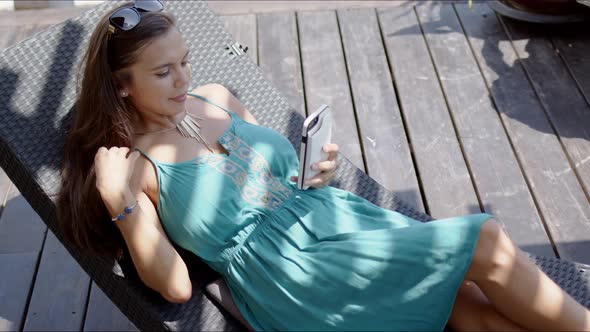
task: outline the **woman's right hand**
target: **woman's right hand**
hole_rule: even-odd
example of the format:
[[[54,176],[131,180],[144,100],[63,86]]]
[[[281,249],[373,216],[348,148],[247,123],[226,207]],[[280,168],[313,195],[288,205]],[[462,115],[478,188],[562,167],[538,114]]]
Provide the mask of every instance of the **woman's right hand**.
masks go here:
[[[112,147],[108,149],[105,147],[100,147],[95,156],[94,163],[96,175],[96,187],[103,199],[108,199],[112,197],[119,197],[129,190],[129,182],[136,161],[140,154],[138,151],[134,151],[126,157],[130,150],[128,147]]]

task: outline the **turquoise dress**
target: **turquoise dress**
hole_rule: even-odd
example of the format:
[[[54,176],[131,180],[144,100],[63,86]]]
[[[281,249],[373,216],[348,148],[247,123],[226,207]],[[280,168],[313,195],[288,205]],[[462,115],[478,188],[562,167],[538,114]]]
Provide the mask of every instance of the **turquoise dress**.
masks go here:
[[[208,265],[222,275],[240,312],[255,330],[336,330],[442,330],[447,322],[457,293],[473,255],[481,224],[491,216],[487,214],[477,214],[423,223],[396,212],[379,207],[349,192],[328,186],[317,189],[299,190],[290,178],[298,173],[298,155],[289,140],[272,129],[246,122],[233,112],[224,109],[231,116],[231,123],[218,141],[230,154],[210,154],[179,163],[158,162],[139,149],[155,166],[160,190],[157,211],[163,227],[172,241],[202,258]],[[222,107],[198,95],[192,95],[217,106]]]

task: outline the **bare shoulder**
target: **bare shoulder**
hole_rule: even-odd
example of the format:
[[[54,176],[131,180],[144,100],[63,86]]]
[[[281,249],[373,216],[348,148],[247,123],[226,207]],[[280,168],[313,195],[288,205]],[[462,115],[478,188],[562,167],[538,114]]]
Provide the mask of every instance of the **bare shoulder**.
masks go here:
[[[155,205],[157,201],[157,179],[155,173],[155,167],[145,156],[140,156],[136,161],[130,177],[129,183],[131,191],[136,195],[143,192],[148,196]],[[154,144],[150,137],[140,137],[134,142],[136,147],[147,153],[150,153],[150,147]]]
[[[130,177],[129,182],[130,188],[133,193],[136,194],[140,192],[146,192],[148,188],[148,181],[146,181],[146,175],[150,170],[150,163],[147,159],[140,155],[136,161]],[[145,152],[145,147],[141,149]]]
[[[259,124],[252,115],[240,102],[229,89],[222,85],[217,83],[211,83],[195,88],[191,92],[198,94],[232,111],[246,121],[255,124]]]

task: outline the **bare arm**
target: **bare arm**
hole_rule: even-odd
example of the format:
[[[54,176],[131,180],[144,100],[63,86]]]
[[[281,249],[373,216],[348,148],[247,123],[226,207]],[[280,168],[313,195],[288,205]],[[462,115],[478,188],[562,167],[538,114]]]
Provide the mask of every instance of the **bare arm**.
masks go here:
[[[186,265],[180,256],[169,241],[162,227],[154,205],[146,194],[140,180],[143,170],[141,164],[134,163],[140,153],[136,151],[127,158],[128,148],[119,148],[115,147],[108,149],[101,147],[95,157],[95,164],[97,171],[97,187],[105,204],[111,215],[117,215],[128,205],[134,203],[137,198],[138,203],[131,214],[126,215],[124,220],[115,222],[125,241],[135,267],[142,281],[149,287],[160,293],[168,301],[178,303],[188,302],[192,293],[192,286]],[[252,331],[251,328],[237,309],[223,282],[222,287],[226,298],[230,299],[231,307],[227,309]]]
[[[169,241],[161,225],[154,206],[145,193],[140,190],[130,188],[116,197],[102,198],[113,216],[123,211],[124,206],[138,200],[138,204],[129,215],[126,215],[124,221],[117,221],[116,224],[124,238],[134,265],[142,281],[150,288],[158,292],[169,302],[178,303],[188,302],[192,293],[192,286],[186,265],[178,253]]]
[[[154,206],[145,193],[141,191],[135,196],[130,189],[126,201],[133,202],[133,197],[137,197],[139,202],[131,214],[126,216],[123,222],[117,224],[126,242],[134,264],[143,282],[149,287],[157,291],[169,302],[180,303],[187,302],[191,296],[192,288],[185,263],[169,242],[162,228]],[[251,331],[254,331],[238,310],[224,281],[220,278],[208,286],[224,305],[227,310]],[[119,209],[113,207],[113,211],[122,211],[123,207]]]

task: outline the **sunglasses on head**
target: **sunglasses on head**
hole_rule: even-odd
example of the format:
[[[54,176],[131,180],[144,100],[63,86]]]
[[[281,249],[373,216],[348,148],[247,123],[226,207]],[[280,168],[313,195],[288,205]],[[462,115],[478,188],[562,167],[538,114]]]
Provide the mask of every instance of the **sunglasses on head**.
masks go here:
[[[119,9],[112,14],[109,18],[109,32],[114,33],[116,28],[125,31],[129,31],[138,25],[141,20],[141,16],[139,11],[146,12],[154,12],[163,10],[164,6],[159,0],[136,0],[133,6],[127,6]]]

